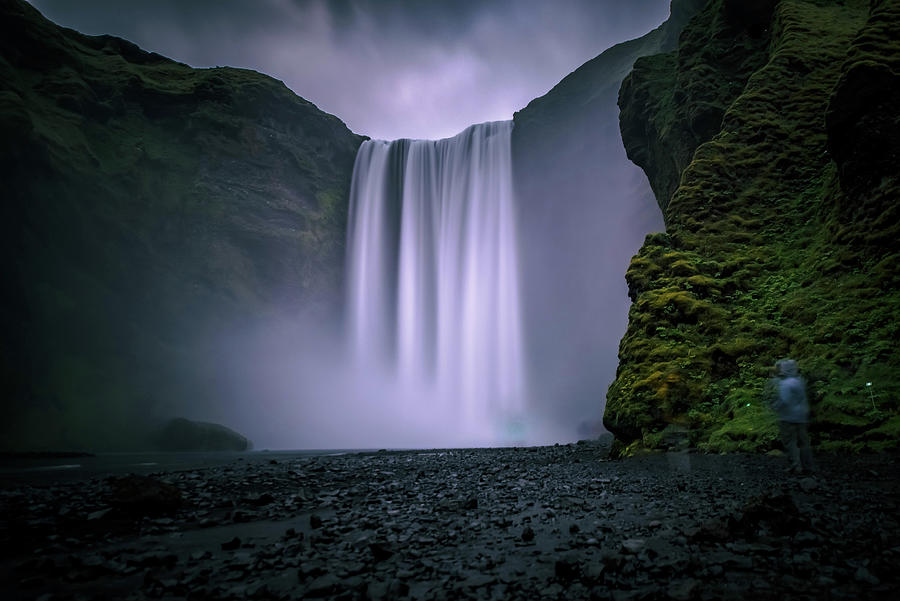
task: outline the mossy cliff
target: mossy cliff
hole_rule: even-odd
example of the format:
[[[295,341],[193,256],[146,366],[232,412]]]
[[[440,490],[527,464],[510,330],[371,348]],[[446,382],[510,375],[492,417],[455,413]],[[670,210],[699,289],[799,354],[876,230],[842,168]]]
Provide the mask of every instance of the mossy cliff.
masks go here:
[[[339,307],[348,189],[355,153],[362,139],[275,80],[252,71],[228,68],[194,69],[109,36],[90,37],[53,25],[24,1],[4,0],[0,2],[0,177],[3,183],[0,234],[3,255],[2,342],[0,349],[0,393],[3,399],[3,447],[120,447],[134,445],[134,425],[153,413],[205,402],[214,406],[214,392],[207,386],[209,354],[229,330],[314,307],[327,317]]]
[[[666,233],[649,236],[625,275],[632,301],[627,332],[620,344],[618,374],[608,392],[604,423],[617,436],[620,452],[664,446],[671,431],[686,431],[696,446],[709,451],[765,450],[777,447],[775,422],[760,398],[772,362],[786,355],[797,359],[810,384],[813,442],[822,449],[895,449],[900,439],[900,344],[900,268],[900,213],[900,2],[888,0],[788,0],[748,3],[732,0],[714,0],[684,29],[676,52],[639,59],[620,90],[621,129],[628,156],[646,171],[666,220]]]

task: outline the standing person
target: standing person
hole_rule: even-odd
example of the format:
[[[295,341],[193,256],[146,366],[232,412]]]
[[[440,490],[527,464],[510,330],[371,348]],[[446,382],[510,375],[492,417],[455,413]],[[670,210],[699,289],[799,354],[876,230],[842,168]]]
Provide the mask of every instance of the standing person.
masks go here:
[[[814,467],[807,430],[807,424],[809,420],[809,407],[807,397],[805,380],[799,375],[797,361],[790,359],[782,359],[775,364],[777,381],[773,381],[774,387],[771,405],[778,418],[781,437],[791,463],[789,471],[796,474],[814,472]]]

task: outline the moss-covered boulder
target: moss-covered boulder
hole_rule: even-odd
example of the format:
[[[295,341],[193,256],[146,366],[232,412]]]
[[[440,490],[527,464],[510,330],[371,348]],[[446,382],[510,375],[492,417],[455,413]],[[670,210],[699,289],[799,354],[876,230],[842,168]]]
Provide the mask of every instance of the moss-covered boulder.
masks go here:
[[[898,1],[787,1],[762,3],[749,13],[732,1],[711,0],[702,13],[687,25],[676,52],[638,60],[620,92],[622,134],[630,156],[646,170],[666,219],[667,233],[649,236],[625,275],[632,300],[628,329],[620,344],[618,376],[609,389],[604,424],[619,438],[618,449],[658,446],[659,433],[674,424],[688,429],[693,444],[710,451],[767,450],[777,445],[772,415],[762,405],[762,389],[771,363],[785,355],[797,359],[810,384],[814,442],[824,449],[896,449],[900,359],[898,309],[898,149],[900,18]]]
[[[308,310],[320,311],[322,320],[334,319],[339,309],[348,190],[356,150],[363,139],[274,79],[252,71],[228,68],[194,69],[109,36],[90,37],[53,25],[23,0],[1,0],[0,5],[0,178],[4,186],[0,209],[0,273],[5,291],[0,300],[0,392],[3,396],[2,444],[11,448],[126,448],[145,438],[133,435],[149,414],[174,414],[186,403],[205,406],[216,416],[219,390],[211,386],[217,353],[231,329]]]

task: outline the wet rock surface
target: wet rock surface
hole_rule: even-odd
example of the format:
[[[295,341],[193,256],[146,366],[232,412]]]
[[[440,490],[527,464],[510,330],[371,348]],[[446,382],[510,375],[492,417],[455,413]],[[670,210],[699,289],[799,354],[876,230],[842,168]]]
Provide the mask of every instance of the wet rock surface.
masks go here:
[[[820,472],[809,478],[784,475],[784,458],[746,455],[712,456],[686,453],[607,461],[602,447],[580,444],[553,447],[364,453],[321,457],[279,455],[277,462],[264,453],[247,454],[224,466],[150,474],[144,484],[163,500],[180,499],[162,511],[144,502],[122,505],[122,481],[116,478],[57,483],[0,482],[0,579],[3,599],[436,599],[822,599],[891,598],[900,585],[900,472],[895,455],[820,456]]]

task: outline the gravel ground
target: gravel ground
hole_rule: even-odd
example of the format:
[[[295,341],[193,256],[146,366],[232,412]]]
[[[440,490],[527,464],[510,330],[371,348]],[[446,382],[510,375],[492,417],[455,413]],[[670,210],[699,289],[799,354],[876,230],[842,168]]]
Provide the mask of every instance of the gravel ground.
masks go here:
[[[897,599],[900,588],[900,473],[896,455],[821,456],[815,477],[788,476],[784,457],[738,455],[712,456],[679,452],[608,462],[603,445],[581,443],[567,446],[429,451],[399,451],[323,456],[248,454],[214,467],[68,482],[0,481],[0,591],[4,600],[31,599],[536,599]]]

